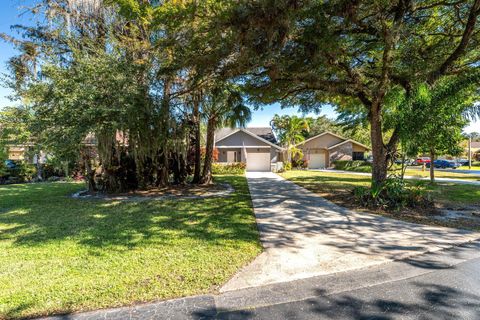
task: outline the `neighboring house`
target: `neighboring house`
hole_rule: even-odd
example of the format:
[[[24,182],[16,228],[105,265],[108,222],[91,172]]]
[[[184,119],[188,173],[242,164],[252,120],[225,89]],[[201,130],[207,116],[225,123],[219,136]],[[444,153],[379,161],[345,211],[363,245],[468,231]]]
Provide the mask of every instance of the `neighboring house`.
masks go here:
[[[219,151],[218,160],[219,163],[227,163],[242,162],[246,163],[247,171],[276,171],[282,168],[282,157],[284,149],[277,145],[277,140],[270,127],[257,127],[255,128],[244,128],[238,129],[222,128],[215,133],[215,147]]]
[[[40,159],[37,154],[32,154],[31,148],[34,146],[31,144],[21,144],[19,145],[11,145],[7,146],[7,150],[8,154],[7,155],[9,160],[19,161],[23,161],[32,164],[36,164],[38,160],[41,163],[45,163],[47,159],[47,154],[40,152]]]
[[[334,161],[341,160],[365,160],[365,152],[371,150],[366,146],[353,140],[344,138],[330,132],[325,132],[323,133],[308,139],[298,144],[297,147],[301,149],[303,153],[309,169],[319,169],[331,167]]]
[[[473,159],[480,161],[480,142],[478,141],[472,141],[471,144],[471,150]],[[468,156],[468,144],[467,142],[467,147],[465,148],[465,152]]]
[[[471,144],[471,149],[472,153],[480,153],[480,142],[474,141],[472,141]],[[467,143],[467,148],[465,150],[468,155],[468,145]]]
[[[25,157],[28,147],[29,146],[17,145],[15,146],[9,146],[7,147],[8,155],[8,159],[17,161],[21,161],[26,160]]]

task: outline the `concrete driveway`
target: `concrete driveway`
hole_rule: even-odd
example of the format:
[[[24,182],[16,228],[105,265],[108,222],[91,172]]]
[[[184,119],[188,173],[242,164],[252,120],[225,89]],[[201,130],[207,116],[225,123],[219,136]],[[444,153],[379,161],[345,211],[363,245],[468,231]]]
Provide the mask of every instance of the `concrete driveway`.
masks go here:
[[[265,172],[247,172],[247,178],[264,252],[235,276],[221,288],[222,292],[239,289],[295,280],[375,265],[417,254],[443,249],[480,238],[480,234],[469,231],[419,225],[395,220],[375,215],[355,212],[335,205],[321,197],[273,173]]]

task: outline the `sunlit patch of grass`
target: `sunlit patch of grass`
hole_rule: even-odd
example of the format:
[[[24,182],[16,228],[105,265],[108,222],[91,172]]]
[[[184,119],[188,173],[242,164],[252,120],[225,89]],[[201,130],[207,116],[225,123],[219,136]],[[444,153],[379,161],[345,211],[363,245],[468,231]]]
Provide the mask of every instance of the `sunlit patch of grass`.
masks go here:
[[[176,201],[109,202],[94,200],[73,199],[68,196],[84,187],[80,184],[70,183],[50,183],[4,186],[0,188],[0,318],[19,318],[118,306],[210,292],[225,282],[241,267],[253,259],[261,250],[246,180],[244,176],[218,176],[215,181],[232,184],[236,192],[226,197]]]
[[[372,179],[368,176],[362,176],[351,174],[317,171],[292,170],[281,174],[282,176],[312,191],[320,193],[351,192],[357,186],[369,186]],[[432,185],[427,181],[420,181],[406,180],[409,185],[421,185],[426,191],[430,193],[433,199],[445,203],[451,202],[458,204],[460,203],[468,205],[480,204],[480,186],[472,185],[438,182]]]

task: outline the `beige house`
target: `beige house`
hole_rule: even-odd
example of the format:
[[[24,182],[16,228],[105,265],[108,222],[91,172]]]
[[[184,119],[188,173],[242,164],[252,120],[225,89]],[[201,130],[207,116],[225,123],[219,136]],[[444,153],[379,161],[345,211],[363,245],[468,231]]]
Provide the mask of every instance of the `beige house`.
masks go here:
[[[17,146],[9,146],[7,147],[8,155],[8,159],[17,161],[21,161],[26,160],[25,156],[28,148],[28,146],[24,146],[21,145]]]
[[[480,142],[474,141],[472,141],[471,144],[471,152],[475,154],[476,153],[480,153]],[[468,147],[467,145],[466,151],[468,154]]]
[[[304,159],[307,163],[309,169],[317,169],[328,168],[332,166],[334,161],[341,160],[365,160],[365,153],[370,150],[370,148],[360,143],[353,140],[344,138],[331,132],[326,132],[305,140],[296,146],[301,149],[304,155]]]

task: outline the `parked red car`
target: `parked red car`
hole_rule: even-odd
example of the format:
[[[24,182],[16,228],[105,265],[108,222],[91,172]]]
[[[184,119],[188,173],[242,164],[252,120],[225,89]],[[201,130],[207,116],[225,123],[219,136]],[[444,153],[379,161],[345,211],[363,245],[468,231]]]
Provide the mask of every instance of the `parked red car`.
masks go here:
[[[427,164],[431,162],[431,159],[428,157],[420,157],[416,159],[416,164],[419,165]]]

